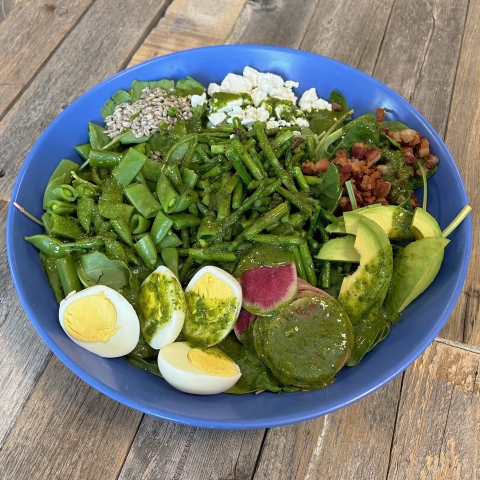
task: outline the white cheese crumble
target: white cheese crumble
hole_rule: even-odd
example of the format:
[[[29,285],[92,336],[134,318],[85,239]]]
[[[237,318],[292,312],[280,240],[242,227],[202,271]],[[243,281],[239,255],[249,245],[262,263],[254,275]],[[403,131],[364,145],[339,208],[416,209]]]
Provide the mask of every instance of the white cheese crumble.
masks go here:
[[[243,125],[250,129],[255,121],[267,122],[267,128],[273,128],[296,125],[300,127],[309,127],[309,122],[302,116],[295,116],[295,123],[285,119],[288,114],[288,107],[284,105],[278,105],[272,114],[261,104],[271,98],[286,101],[291,101],[296,107],[298,98],[292,90],[299,87],[299,82],[290,80],[284,81],[281,76],[266,72],[260,72],[252,67],[246,66],[242,75],[231,73],[227,74],[220,85],[212,82],[208,87],[207,92],[210,97],[218,92],[237,94],[245,93],[251,96],[254,106],[249,105],[244,107],[242,99],[233,100],[220,108],[210,105],[210,113],[208,117],[212,125],[216,126],[223,122],[232,123],[234,117],[238,117]],[[311,88],[304,93],[298,104],[299,108],[304,111],[309,112],[313,109],[332,109],[330,103],[317,97],[316,88]],[[223,113],[224,117],[218,114]]]
[[[198,107],[203,105],[206,101],[206,93],[204,92],[201,96],[197,95],[192,95],[191,100],[191,106],[194,107]]]
[[[309,112],[313,109],[323,109],[332,110],[332,105],[324,99],[318,98],[317,93],[315,88],[311,88],[305,92],[300,99],[299,103],[299,107],[303,110]]]

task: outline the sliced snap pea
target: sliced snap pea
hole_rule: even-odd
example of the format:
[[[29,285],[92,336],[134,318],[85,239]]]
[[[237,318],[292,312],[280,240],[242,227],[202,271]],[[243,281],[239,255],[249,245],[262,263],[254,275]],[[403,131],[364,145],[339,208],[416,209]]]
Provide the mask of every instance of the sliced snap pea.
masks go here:
[[[78,291],[82,290],[82,286],[77,273],[73,259],[69,256],[57,259],[55,263],[60,279],[64,293],[65,297],[73,291]]]
[[[67,217],[62,216],[54,214],[52,214],[50,218],[50,230],[52,235],[70,239],[76,240],[84,236],[85,234],[81,227],[76,223]]]
[[[153,218],[162,208],[160,204],[145,185],[141,184],[132,184],[125,188],[125,194],[132,205],[136,208],[138,212],[146,218]]]
[[[152,223],[151,219],[146,219],[146,218],[139,214],[134,214],[131,219],[129,224],[130,230],[133,235],[145,232],[149,230]]]
[[[149,269],[153,269],[157,261],[157,252],[154,244],[150,236],[147,234],[144,236],[134,244],[134,248],[137,253],[144,263]]]

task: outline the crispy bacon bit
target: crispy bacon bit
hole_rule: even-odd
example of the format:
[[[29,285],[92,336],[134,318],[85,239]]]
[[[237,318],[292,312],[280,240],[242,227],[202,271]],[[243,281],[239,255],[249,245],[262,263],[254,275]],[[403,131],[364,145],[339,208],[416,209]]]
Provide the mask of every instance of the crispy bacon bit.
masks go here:
[[[418,199],[415,194],[412,194],[409,200],[410,200],[411,205],[413,209],[414,209],[421,206],[418,203]]]
[[[418,156],[421,157],[421,158],[426,157],[430,154],[430,150],[429,141],[427,138],[422,138],[420,142],[420,144],[418,148]]]
[[[430,168],[438,163],[438,157],[434,156],[436,155],[428,154],[427,157],[427,159],[423,165],[426,168]]]
[[[390,182],[385,181],[382,179],[378,179],[373,189],[373,193],[377,198],[380,197],[387,197],[387,196],[390,192],[392,186]]]
[[[332,110],[337,111],[341,111],[343,110],[343,106],[342,105],[335,102],[333,102],[331,104],[332,106]]]
[[[407,128],[408,129],[405,129],[400,132],[402,139],[403,142],[406,143],[413,141],[417,133],[415,130]]]
[[[385,108],[376,108],[376,112],[377,120],[380,124],[386,116],[387,116]]]
[[[359,159],[363,159],[366,155],[369,150],[370,150],[370,146],[364,143],[358,142],[352,146],[352,157]]]
[[[418,145],[421,141],[422,137],[420,133],[419,135],[419,132],[416,132],[414,139],[408,143],[411,147]]]
[[[374,148],[374,149],[370,151],[366,154],[367,166],[370,167],[374,165],[376,163],[381,159],[381,153],[379,149],[378,148]]]
[[[403,148],[404,158],[405,162],[410,164],[413,163],[417,162],[417,159],[413,153],[413,148],[411,147],[405,147]]]
[[[304,174],[311,175],[318,175],[319,173],[327,171],[330,164],[329,160],[323,159],[322,159],[315,163],[314,163],[309,160],[308,160],[302,164],[302,171]]]

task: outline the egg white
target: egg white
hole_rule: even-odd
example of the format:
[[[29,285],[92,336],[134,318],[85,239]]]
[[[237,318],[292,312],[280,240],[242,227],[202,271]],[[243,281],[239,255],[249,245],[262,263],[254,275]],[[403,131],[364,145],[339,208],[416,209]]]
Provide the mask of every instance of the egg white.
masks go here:
[[[147,341],[151,347],[158,350],[167,345],[174,342],[180,333],[184,324],[185,314],[185,310],[177,309],[173,311],[170,319],[152,335],[151,339]],[[143,285],[148,282],[152,275],[164,275],[175,280],[176,284],[177,293],[183,295],[182,288],[176,276],[170,269],[165,266],[160,266],[146,278],[142,284]],[[159,292],[160,295],[167,296],[173,292],[166,291],[164,292]]]
[[[78,345],[91,352],[105,358],[113,358],[127,355],[134,349],[138,342],[140,333],[140,324],[136,312],[130,303],[120,294],[107,286],[97,285],[85,289],[78,292],[73,292],[61,301],[59,311],[59,322],[65,332],[70,339]],[[116,309],[117,317],[117,327],[121,327],[105,342],[99,341],[89,342],[80,340],[73,337],[68,333],[64,323],[65,310],[71,303],[85,297],[101,294],[102,292],[107,299],[109,299]]]
[[[188,340],[200,343],[208,346],[212,346],[222,340],[232,330],[241,309],[242,303],[242,289],[239,282],[231,275],[227,272],[215,266],[206,266],[198,271],[191,280],[185,290],[186,294],[194,289],[196,285],[205,274],[210,274],[226,284],[232,291],[232,295],[236,300],[236,309],[232,316],[232,320],[231,324],[224,327],[223,331],[219,329],[219,325],[208,321],[202,323],[200,317],[194,317],[187,311],[184,330]],[[213,332],[215,332],[216,341],[212,343],[208,337]],[[201,331],[205,332],[205,339],[202,335]],[[188,311],[188,299],[187,301],[187,309]]]
[[[211,395],[221,393],[229,389],[238,381],[241,376],[240,368],[235,362],[231,362],[235,367],[238,373],[232,376],[218,376],[209,374],[199,369],[190,363],[187,357],[188,353],[192,348],[185,342],[175,342],[161,349],[158,356],[158,364],[161,374],[168,383],[177,389],[186,393],[201,395]]]

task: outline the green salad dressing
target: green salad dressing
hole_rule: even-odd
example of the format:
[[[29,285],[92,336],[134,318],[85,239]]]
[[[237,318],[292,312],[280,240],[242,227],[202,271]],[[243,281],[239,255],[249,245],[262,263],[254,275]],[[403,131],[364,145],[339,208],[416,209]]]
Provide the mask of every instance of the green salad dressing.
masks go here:
[[[210,99],[211,111],[213,113],[217,112],[223,108],[227,107],[228,104],[234,101],[238,100],[242,100],[242,106],[253,105],[253,101],[251,96],[246,93],[241,93],[237,94],[224,92],[215,92]]]
[[[382,149],[382,158],[386,161],[385,163],[389,168],[385,173],[381,172],[384,180],[390,182],[392,186],[390,193],[392,199],[392,204],[399,204],[411,197],[412,191],[409,186],[410,170],[404,160],[403,152],[398,150]]]
[[[352,328],[348,316],[337,301],[323,297],[311,297],[297,300],[277,312],[274,316],[268,317],[261,316],[255,320],[253,334],[254,345],[258,355],[282,384],[298,386],[304,390],[312,390],[325,387],[334,381],[334,374],[346,363],[354,343]]]
[[[142,333],[147,342],[151,340],[155,334],[169,322],[172,318],[173,313],[177,310],[185,311],[185,297],[178,280],[167,275],[154,273],[141,285],[138,297],[139,313],[139,317]]]
[[[294,262],[293,254],[287,249],[266,244],[267,245],[260,245],[256,246],[248,253],[241,258],[237,265],[235,272],[235,277],[237,278],[241,277],[244,272],[250,269],[265,266],[269,266],[273,267],[290,264]]]
[[[209,298],[192,291],[185,292],[186,304],[186,313],[184,325],[182,331],[187,341],[193,344],[208,347],[219,343],[232,329],[237,317],[236,313],[239,305],[238,299],[234,297],[223,299],[213,298]]]

